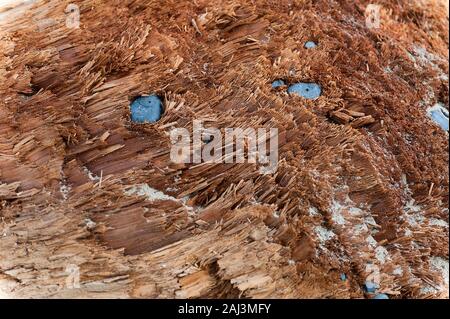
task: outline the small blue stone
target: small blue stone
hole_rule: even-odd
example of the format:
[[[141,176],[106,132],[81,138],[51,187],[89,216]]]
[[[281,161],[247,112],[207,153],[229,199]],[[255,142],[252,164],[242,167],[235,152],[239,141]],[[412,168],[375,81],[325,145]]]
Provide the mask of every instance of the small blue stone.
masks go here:
[[[285,85],[285,82],[282,80],[277,80],[272,83],[272,88],[277,88]]]
[[[160,98],[154,94],[150,96],[144,96],[140,97],[133,101],[130,108],[131,112],[131,120],[136,123],[152,123],[156,122],[161,119],[163,112],[163,104]]]
[[[346,281],[346,278],[347,280],[346,274],[342,273],[340,276],[340,278],[342,281]]]
[[[291,94],[296,94],[303,97],[307,99],[314,99],[318,98],[321,94],[321,86],[315,83],[297,83],[292,85],[288,88],[288,93]]]
[[[434,122],[440,126],[443,130],[448,131],[449,131],[449,114],[448,110],[444,108],[441,104],[436,104],[436,105],[429,109],[428,112],[429,116],[433,119]]]
[[[317,47],[317,44],[315,42],[311,41],[307,41],[304,46],[307,49],[312,49]]]
[[[385,294],[377,294],[377,295],[372,298],[374,299],[389,299],[389,297]]]
[[[371,282],[366,282],[364,286],[366,292],[371,293],[375,293],[375,291],[376,291],[378,287],[375,283]]]

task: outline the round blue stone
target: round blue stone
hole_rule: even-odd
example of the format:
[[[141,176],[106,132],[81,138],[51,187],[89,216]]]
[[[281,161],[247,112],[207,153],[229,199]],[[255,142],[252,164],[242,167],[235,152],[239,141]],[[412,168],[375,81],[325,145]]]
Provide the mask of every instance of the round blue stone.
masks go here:
[[[436,105],[428,110],[429,115],[434,121],[436,123],[445,131],[449,131],[449,111],[442,106],[443,105],[437,104]]]
[[[317,47],[317,44],[315,42],[311,41],[307,41],[304,45],[305,48],[308,49],[312,49]]]
[[[275,80],[272,84],[272,88],[277,88],[285,85],[285,82],[282,80]]]
[[[366,292],[371,293],[375,293],[375,292],[377,289],[378,288],[377,284],[376,284],[372,282],[368,281],[366,282],[365,283],[364,287],[366,291]]]
[[[342,273],[340,276],[341,281],[346,281],[347,277],[346,274]]]
[[[315,83],[298,83],[291,85],[288,89],[288,93],[291,94],[296,94],[303,97],[307,99],[314,99],[318,98],[321,94],[321,86]]]
[[[142,96],[133,101],[130,108],[131,112],[131,120],[136,123],[152,123],[156,122],[161,119],[162,115],[164,111],[163,108],[163,104],[160,98],[154,94],[150,96]]]
[[[385,294],[377,294],[377,295],[372,298],[374,299],[389,299],[389,297]]]

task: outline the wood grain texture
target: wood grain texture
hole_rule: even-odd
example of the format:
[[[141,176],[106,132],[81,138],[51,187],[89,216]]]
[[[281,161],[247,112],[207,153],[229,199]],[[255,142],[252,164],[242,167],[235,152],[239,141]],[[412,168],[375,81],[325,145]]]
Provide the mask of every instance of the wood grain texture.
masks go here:
[[[67,0],[38,1],[29,11],[13,21],[0,26],[0,293],[9,297],[96,298],[366,298],[362,287],[375,265],[380,273],[380,290],[394,298],[448,298],[448,135],[428,118],[425,109],[439,102],[448,107],[448,12],[436,1],[382,1],[382,29],[367,29],[364,14],[368,1],[282,0],[237,1],[79,0],[81,24],[77,30],[65,27]],[[280,136],[280,163],[275,175],[260,175],[257,166],[250,164],[175,164],[170,161],[170,129],[177,126],[190,129],[195,119],[204,119],[209,127],[278,127]],[[157,124],[136,125],[130,122],[130,100],[148,92],[164,97],[165,115]],[[322,97],[311,102],[270,88],[276,78],[289,82],[314,81],[322,85]],[[66,285],[69,265],[80,267],[80,288],[72,289]],[[166,194],[162,200],[130,190],[146,186]],[[302,47],[307,40],[316,40],[319,46],[311,51]],[[447,283],[439,266],[447,264]]]

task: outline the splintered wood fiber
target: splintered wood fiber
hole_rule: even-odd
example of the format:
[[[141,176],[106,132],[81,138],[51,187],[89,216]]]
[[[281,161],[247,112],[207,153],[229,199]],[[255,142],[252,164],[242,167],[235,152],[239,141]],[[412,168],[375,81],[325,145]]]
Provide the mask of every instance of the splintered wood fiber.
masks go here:
[[[392,298],[448,298],[449,219],[448,134],[428,117],[427,109],[438,103],[448,109],[448,9],[442,1],[380,0],[381,27],[367,28],[365,13],[370,1],[310,0],[206,1],[76,0],[80,13],[80,28],[66,27],[68,0],[37,1],[21,15],[0,24],[0,296],[16,297],[229,298],[371,298],[362,287],[367,280],[379,281],[378,291]],[[262,175],[255,164],[174,164],[170,159],[170,129],[189,128],[199,118],[212,128],[279,128],[279,165],[275,174]],[[165,112],[159,123],[137,124],[130,121],[130,104],[135,97],[155,93],[164,99]],[[300,82],[317,83],[323,88],[320,98],[313,100],[287,94],[285,88],[272,89],[271,82],[281,79],[288,84]],[[66,284],[72,268],[77,267],[80,278],[77,288]],[[309,50],[303,45],[313,40],[318,46]]]

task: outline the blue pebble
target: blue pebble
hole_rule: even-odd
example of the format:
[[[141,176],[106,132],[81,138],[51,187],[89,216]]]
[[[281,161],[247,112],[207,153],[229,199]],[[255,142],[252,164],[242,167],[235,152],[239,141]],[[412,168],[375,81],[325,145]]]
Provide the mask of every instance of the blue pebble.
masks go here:
[[[304,46],[307,49],[312,49],[317,47],[317,44],[315,42],[311,41],[307,41]]]
[[[377,295],[372,298],[374,299],[389,299],[389,297],[385,294],[377,294]]]
[[[428,110],[428,113],[435,123],[439,125],[443,130],[448,131],[449,131],[449,111],[439,104],[438,104]]]
[[[285,85],[285,82],[282,80],[277,80],[272,83],[272,88],[277,88]]]
[[[140,97],[133,101],[130,108],[131,112],[131,120],[136,123],[152,123],[156,122],[161,119],[163,112],[163,104],[160,98],[154,94],[150,96],[144,96]]]
[[[342,273],[340,276],[340,278],[342,281],[346,281],[347,277],[346,274]]]
[[[315,83],[298,83],[291,85],[288,89],[288,93],[291,94],[296,94],[303,97],[307,99],[314,99],[318,98],[321,94],[321,86]]]
[[[366,292],[371,293],[375,293],[375,291],[376,291],[378,287],[375,283],[371,282],[366,282],[364,286]]]

